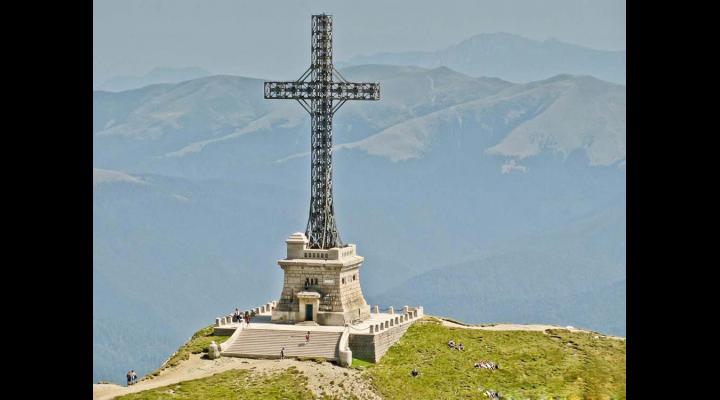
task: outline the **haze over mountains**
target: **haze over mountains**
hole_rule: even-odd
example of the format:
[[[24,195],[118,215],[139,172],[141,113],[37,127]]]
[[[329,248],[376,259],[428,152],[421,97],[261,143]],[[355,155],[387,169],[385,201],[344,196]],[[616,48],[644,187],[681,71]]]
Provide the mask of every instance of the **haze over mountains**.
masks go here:
[[[160,68],[155,68],[142,76],[117,76],[106,80],[94,86],[94,90],[114,91],[114,92],[139,88],[153,84],[162,83],[175,83],[212,75],[212,73],[204,69],[196,67],[175,68],[164,67]]]
[[[422,303],[427,311],[473,322],[540,322],[576,325],[613,334],[624,334],[625,224],[625,87],[591,77],[562,74],[530,83],[513,83],[495,78],[477,78],[443,67],[428,69],[410,66],[366,65],[341,69],[346,79],[379,81],[382,85],[380,102],[347,102],[334,117],[334,191],[339,231],[344,242],[355,243],[365,259],[361,277],[366,300],[383,307]],[[283,279],[275,260],[284,257],[286,236],[305,229],[309,196],[310,118],[295,102],[263,100],[262,80],[227,75],[206,77],[173,84],[159,84],[117,93],[94,92],[93,144],[94,180],[94,379],[118,380],[129,367],[143,374],[156,366],[199,326],[209,324],[216,315],[277,298]]]
[[[591,75],[602,80],[625,84],[626,52],[598,50],[563,42],[553,39],[539,41],[512,34],[500,32],[478,34],[455,45],[435,51],[415,51],[392,53],[380,53],[353,57],[346,61],[337,64],[342,67],[367,64],[410,65],[431,68],[446,66],[471,76],[480,76],[497,77],[514,82],[527,82],[544,79],[559,74]]]
[[[417,66],[431,69],[444,66],[474,77],[496,77],[512,82],[525,83],[549,78],[561,74],[590,75],[602,80],[624,84],[626,75],[625,68],[626,52],[593,49],[552,39],[540,41],[509,33],[500,32],[478,34],[456,44],[436,51],[417,51],[360,55],[344,60],[337,60],[336,65],[341,68],[350,66],[372,64]],[[117,91],[129,90],[160,83],[176,83],[213,75],[208,69],[197,67],[157,67],[141,76],[122,75],[94,83],[94,90]]]

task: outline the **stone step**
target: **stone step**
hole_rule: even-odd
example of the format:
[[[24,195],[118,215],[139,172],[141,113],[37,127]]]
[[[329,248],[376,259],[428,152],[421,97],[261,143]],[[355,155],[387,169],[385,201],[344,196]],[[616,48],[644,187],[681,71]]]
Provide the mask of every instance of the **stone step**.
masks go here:
[[[320,357],[330,360],[335,360],[338,343],[342,332],[311,332],[309,342],[305,342],[305,331],[283,330],[253,329],[251,328],[240,333],[233,343],[226,347],[222,354],[228,356],[278,358],[281,350],[284,346],[286,357]]]
[[[319,326],[316,322],[312,321],[304,321],[302,322],[297,323],[294,325],[301,326]]]
[[[238,343],[234,343],[230,346],[227,346],[227,348],[239,347],[252,348],[259,348],[270,347],[274,348],[278,346],[278,350],[282,348],[283,346],[289,348],[295,348],[298,350],[304,350],[324,348],[332,347],[337,341],[319,342],[307,344],[297,344],[285,342],[278,341],[272,342],[273,341],[258,343],[250,343],[247,341],[243,341]]]

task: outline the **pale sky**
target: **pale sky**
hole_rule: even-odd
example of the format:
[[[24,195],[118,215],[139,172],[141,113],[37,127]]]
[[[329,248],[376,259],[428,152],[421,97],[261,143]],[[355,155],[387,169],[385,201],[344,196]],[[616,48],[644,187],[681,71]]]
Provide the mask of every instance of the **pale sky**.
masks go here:
[[[281,80],[297,78],[309,65],[310,15],[324,12],[334,16],[334,61],[342,61],[359,54],[419,50],[435,50],[449,46],[480,33],[507,32],[538,40],[552,38],[597,49],[625,50],[625,0],[323,0],[93,0],[93,81],[100,82],[117,75],[143,75],[155,67],[202,67],[212,72]]]

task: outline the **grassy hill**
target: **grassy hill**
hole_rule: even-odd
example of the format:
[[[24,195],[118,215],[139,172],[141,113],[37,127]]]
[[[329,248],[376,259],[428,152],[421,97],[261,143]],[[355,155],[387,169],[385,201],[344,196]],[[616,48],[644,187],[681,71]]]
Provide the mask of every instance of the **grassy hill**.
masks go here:
[[[503,399],[625,399],[626,370],[626,345],[624,341],[590,332],[575,332],[559,329],[542,332],[522,331],[493,331],[447,327],[432,318],[426,318],[412,326],[398,343],[394,345],[378,364],[355,362],[352,367],[362,370],[357,379],[367,380],[378,396],[384,399],[406,399],[410,397],[422,399],[450,399],[485,398],[484,391],[491,390],[498,392]],[[309,377],[293,366],[273,373],[234,369],[203,378],[123,396],[118,399],[231,399],[247,397],[263,399],[359,398],[354,394],[318,396],[308,389]],[[480,360],[498,364],[498,370],[477,369],[472,366]],[[450,350],[446,344],[451,339],[466,346],[464,351]],[[418,377],[412,377],[409,372],[415,367],[420,373]],[[199,335],[194,341],[205,341]]]
[[[417,398],[451,399],[476,397],[487,389],[497,391],[502,398],[519,399],[561,398],[566,399],[625,399],[625,341],[600,336],[593,333],[572,333],[566,330],[551,330],[544,332],[506,331],[488,331],[445,327],[433,322],[414,324],[404,336],[384,357],[381,362],[367,370],[378,392],[386,399],[404,399],[410,392]],[[476,369],[472,366],[479,360],[492,361],[500,367],[496,370]],[[451,339],[465,345],[465,352],[450,350],[446,344]],[[421,374],[412,379],[409,373],[414,366]]]
[[[228,400],[244,398],[253,399],[286,399],[290,400],[313,399],[312,393],[306,387],[307,379],[295,369],[289,369],[284,372],[277,374],[263,374],[261,378],[246,370],[232,370],[217,374],[210,377],[182,382],[178,384],[119,397],[121,400],[200,399]]]

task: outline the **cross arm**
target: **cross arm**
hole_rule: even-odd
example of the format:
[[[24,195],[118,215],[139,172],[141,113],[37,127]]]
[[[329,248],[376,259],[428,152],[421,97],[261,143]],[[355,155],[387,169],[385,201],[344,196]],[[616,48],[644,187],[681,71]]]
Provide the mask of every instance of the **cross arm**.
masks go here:
[[[330,89],[332,99],[337,100],[380,100],[380,88],[378,83],[367,83],[345,82],[333,82]]]
[[[314,99],[314,88],[312,83],[307,82],[288,81],[290,82],[264,82],[264,99],[292,99],[296,100],[307,99]]]
[[[265,82],[264,87],[264,99],[271,99],[318,100],[316,99],[343,100],[379,100],[380,96],[379,83],[331,82],[328,84],[324,84],[316,82],[307,82],[289,81],[287,82]]]

